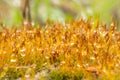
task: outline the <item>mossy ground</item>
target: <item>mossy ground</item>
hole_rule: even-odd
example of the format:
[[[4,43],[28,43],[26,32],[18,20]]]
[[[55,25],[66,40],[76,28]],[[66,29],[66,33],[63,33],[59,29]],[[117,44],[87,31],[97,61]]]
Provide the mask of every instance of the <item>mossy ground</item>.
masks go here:
[[[5,26],[0,32],[0,78],[4,80],[5,78],[12,79],[19,79],[17,78],[26,79],[24,78],[34,79],[57,80],[80,80],[84,79],[91,80],[95,79],[102,80],[119,80],[120,78],[120,46],[120,32],[116,31],[116,27],[114,23],[111,24],[109,28],[105,28],[107,26],[99,23],[94,24],[94,22],[92,21],[85,21],[81,19],[81,20],[69,22],[64,24],[65,25],[58,23],[53,23],[52,25],[48,24],[43,28],[36,28],[32,26],[28,25],[23,25],[22,29],[17,29],[13,28],[7,29]]]

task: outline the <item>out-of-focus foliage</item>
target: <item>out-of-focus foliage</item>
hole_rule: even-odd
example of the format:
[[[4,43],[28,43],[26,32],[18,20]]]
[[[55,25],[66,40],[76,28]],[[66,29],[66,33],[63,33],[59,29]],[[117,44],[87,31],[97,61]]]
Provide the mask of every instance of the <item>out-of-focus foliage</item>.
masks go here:
[[[119,6],[120,8],[119,2],[120,4],[120,0],[115,0],[117,1],[111,0],[102,0],[100,1],[96,0],[92,0],[92,2],[93,2],[91,7],[92,7],[95,14],[95,15],[93,15],[94,17],[96,14],[99,15],[100,19],[104,22],[110,23],[110,22],[112,19],[113,17],[114,19],[115,20],[119,22],[120,22],[120,10]]]
[[[67,21],[65,20],[69,21],[73,19],[79,19],[77,18],[81,17],[85,19],[89,19],[89,17],[98,18],[105,23],[110,23],[113,17],[117,22],[120,22],[120,10],[119,6],[120,0],[88,0],[30,0],[30,4],[31,10],[32,21],[36,23],[40,23],[44,24],[47,20],[53,21],[57,21],[62,22]],[[20,6],[21,0],[0,0],[0,4],[3,4],[1,5],[0,6],[0,15],[1,13],[7,16],[7,18],[8,19],[4,20],[7,24],[17,24],[21,22],[22,21],[20,9],[19,10]],[[8,4],[10,7],[8,10]],[[4,12],[7,11],[9,10],[9,12]],[[7,4],[5,3],[6,1],[7,3]],[[5,13],[7,14],[4,14]]]

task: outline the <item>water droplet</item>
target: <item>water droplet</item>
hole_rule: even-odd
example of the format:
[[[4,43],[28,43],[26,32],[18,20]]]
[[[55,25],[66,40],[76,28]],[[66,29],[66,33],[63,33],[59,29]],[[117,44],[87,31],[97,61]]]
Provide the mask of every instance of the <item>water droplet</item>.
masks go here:
[[[33,47],[31,51],[34,52],[35,50],[34,51]]]
[[[72,46],[76,43],[73,42],[69,44],[71,45]]]
[[[19,51],[21,52],[25,52],[27,50],[24,48]]]
[[[28,78],[31,76],[28,74],[26,74],[25,77]]]
[[[31,22],[31,25],[34,26],[36,24],[33,22]]]
[[[48,30],[45,31],[48,35],[49,31]]]
[[[38,52],[39,51],[43,50],[41,48],[37,48]]]
[[[101,45],[95,42],[93,45],[97,48],[100,48],[101,46]]]
[[[93,57],[90,57],[91,60],[95,60],[95,57],[91,56]]]
[[[114,65],[117,67],[119,67],[120,65],[119,64]]]
[[[49,57],[47,56],[44,57],[47,59],[49,59]]]
[[[90,65],[87,63],[83,65],[86,67]]]
[[[8,52],[4,51],[3,54],[6,54]],[[1,54],[1,53],[0,52],[0,54]]]
[[[25,56],[24,52],[23,55],[21,52],[21,56],[24,57]]]
[[[65,61],[62,61],[61,64],[65,64]]]
[[[87,53],[84,49],[82,52],[82,56],[88,55],[87,54]]]
[[[76,49],[76,52],[79,52],[79,49]]]
[[[107,71],[104,67],[103,69],[103,72],[106,73],[107,73]]]
[[[113,23],[111,23],[110,26],[115,26],[115,24]]]
[[[28,25],[28,21],[25,20],[23,23],[24,25]]]
[[[77,66],[78,68],[83,67],[79,64],[77,64]]]
[[[14,59],[9,60],[12,62],[16,62],[18,60]]]

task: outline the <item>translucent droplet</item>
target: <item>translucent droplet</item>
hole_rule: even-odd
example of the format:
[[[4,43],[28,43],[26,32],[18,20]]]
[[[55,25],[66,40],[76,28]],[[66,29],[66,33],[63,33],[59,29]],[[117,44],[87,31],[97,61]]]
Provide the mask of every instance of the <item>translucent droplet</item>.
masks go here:
[[[24,48],[19,51],[21,52],[25,52],[27,50]]]
[[[46,66],[47,64],[48,63],[44,63],[43,66]]]
[[[46,29],[46,33],[49,33],[48,29],[47,31]]]
[[[62,36],[62,39],[65,39],[65,36]]]
[[[103,31],[101,32],[100,30],[100,33],[104,38],[107,34],[107,32]]]
[[[6,54],[8,52],[4,51],[3,54]],[[1,54],[1,53],[0,52],[0,54]]]
[[[26,54],[21,54],[22,57],[26,56],[24,55]]]
[[[9,60],[12,62],[16,62],[18,60],[14,59]]]
[[[77,66],[78,68],[83,67],[79,64],[77,64]]]
[[[34,51],[33,47],[31,51],[34,52]]]
[[[23,24],[26,25],[29,23],[26,21],[24,21]]]
[[[87,54],[87,53],[84,49],[82,52],[82,56],[88,55]]]
[[[31,25],[34,26],[36,24],[33,22],[31,22]]]
[[[62,61],[61,64],[65,64],[65,61]]]
[[[50,52],[53,54],[56,52],[54,51]]]
[[[72,46],[76,43],[73,42],[69,44],[71,45]]]
[[[119,67],[120,65],[119,64],[114,65],[117,67]]]
[[[41,48],[37,48],[38,52],[39,51],[43,50]]]
[[[34,31],[31,30],[27,31],[27,33],[32,34],[33,32]]]
[[[7,34],[3,33],[2,36],[5,36]]]
[[[31,76],[28,74],[26,74],[25,77],[28,78]]]
[[[111,23],[110,26],[115,26],[115,24],[113,23]]]
[[[106,73],[107,73],[107,71],[104,67],[103,69],[103,72]]]
[[[76,48],[76,52],[79,52],[78,48],[77,50]]]
[[[49,59],[49,57],[47,56],[44,57],[47,59]]]
[[[91,60],[95,60],[95,57],[91,56],[93,57],[90,57]]]
[[[100,48],[102,46],[99,44],[95,43],[93,44],[96,48]]]
[[[87,63],[83,65],[86,67],[90,65]]]

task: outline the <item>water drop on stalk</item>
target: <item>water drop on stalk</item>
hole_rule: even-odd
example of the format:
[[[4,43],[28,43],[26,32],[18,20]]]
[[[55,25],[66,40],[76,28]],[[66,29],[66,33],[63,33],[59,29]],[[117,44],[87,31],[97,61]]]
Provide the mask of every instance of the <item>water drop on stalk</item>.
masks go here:
[[[47,56],[44,57],[47,59],[49,59],[49,57]]]
[[[90,57],[91,60],[95,60],[95,57]]]
[[[21,53],[21,56],[24,57],[25,57],[25,53]]]
[[[76,43],[73,42],[69,44],[71,45],[72,46]]]
[[[27,50],[24,48],[19,51],[21,52],[25,52]]]
[[[11,59],[10,61],[14,63],[14,62],[18,61],[15,59]]]
[[[28,78],[31,76],[28,74],[26,74],[25,77]]]
[[[77,64],[77,66],[78,68],[83,67],[79,64]]]
[[[62,60],[61,64],[65,64],[67,62],[63,61]]]

